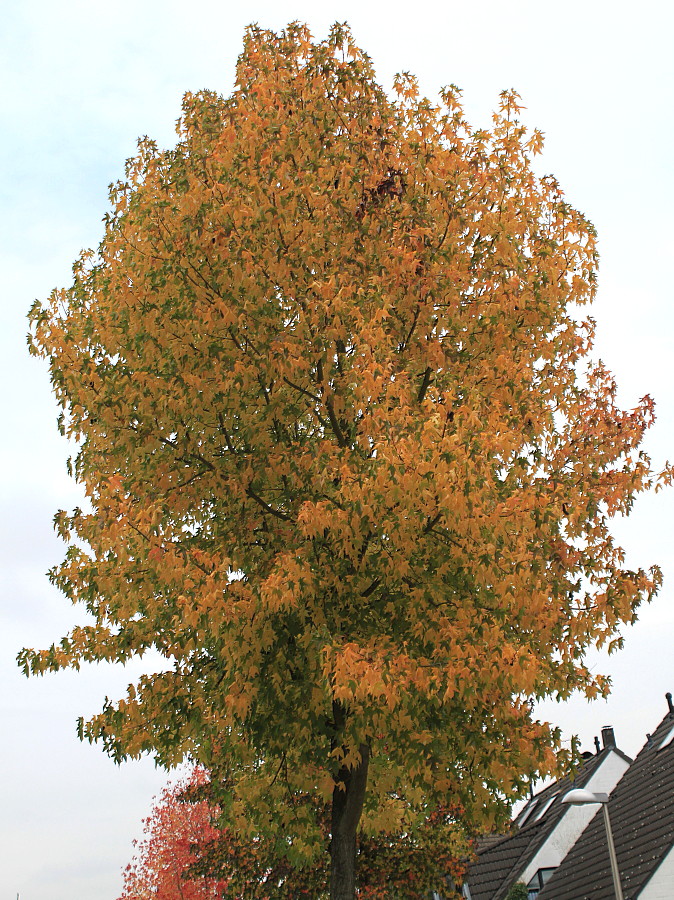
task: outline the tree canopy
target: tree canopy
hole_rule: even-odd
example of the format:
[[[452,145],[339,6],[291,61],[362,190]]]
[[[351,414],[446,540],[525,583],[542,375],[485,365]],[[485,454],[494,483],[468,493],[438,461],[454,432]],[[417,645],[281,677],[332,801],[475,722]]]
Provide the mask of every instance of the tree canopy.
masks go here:
[[[339,24],[319,43],[299,24],[278,34],[250,27],[230,98],[206,91],[185,95],[175,148],[161,151],[145,137],[122,182],[112,185],[103,241],[75,264],[73,283],[31,309],[31,350],[49,361],[64,434],[79,442],[72,472],[87,494],[86,509],[58,513],[55,525],[70,547],[52,581],[94,617],[47,650],[21,652],[26,672],[41,672],[101,659],[123,662],[154,647],[173,667],[130,685],[128,695],[79,727],[81,736],[100,741],[116,760],[149,752],[168,767],[190,755],[233,786],[221,803],[236,826],[289,836],[298,861],[322,851],[321,832],[311,807],[285,804],[287,792],[312,795],[332,804],[333,871],[360,820],[369,831],[410,829],[448,801],[461,807],[466,823],[488,827],[506,816],[508,805],[534,775],[555,770],[558,733],[535,717],[533,700],[607,692],[607,682],[582,662],[589,646],[620,643],[620,628],[659,586],[659,571],[629,571],[609,529],[612,515],[629,512],[636,495],[659,481],[639,444],[654,415],[650,397],[627,412],[618,407],[613,376],[591,357],[594,325],[581,311],[596,293],[595,229],[565,199],[554,178],[536,176],[531,161],[543,138],[523,128],[518,94],[504,91],[490,130],[472,130],[463,116],[458,88],[445,89],[438,104],[422,98],[411,75],[398,76],[391,97],[377,84],[370,61]]]

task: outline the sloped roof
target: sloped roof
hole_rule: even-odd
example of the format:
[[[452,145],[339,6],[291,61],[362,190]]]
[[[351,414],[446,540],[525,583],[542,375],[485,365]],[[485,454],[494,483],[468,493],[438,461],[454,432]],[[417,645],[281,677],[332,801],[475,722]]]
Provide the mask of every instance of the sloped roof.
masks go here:
[[[623,892],[626,900],[637,900],[642,890],[674,843],[674,739],[662,746],[674,729],[674,714],[668,713],[611,794],[609,810]],[[539,895],[539,900],[614,900],[614,890],[602,813],[599,806],[597,812],[579,839]]]
[[[482,848],[478,847],[478,860],[471,865],[466,877],[472,900],[503,900],[512,886],[569,808],[559,802],[560,796],[573,787],[583,787],[594,772],[610,752],[617,753],[629,762],[629,758],[615,748],[608,748],[585,760],[575,774],[550,785],[535,796],[536,806],[521,827]],[[551,804],[540,819],[536,818],[547,802],[556,794],[560,795]],[[522,820],[523,812],[518,818]]]

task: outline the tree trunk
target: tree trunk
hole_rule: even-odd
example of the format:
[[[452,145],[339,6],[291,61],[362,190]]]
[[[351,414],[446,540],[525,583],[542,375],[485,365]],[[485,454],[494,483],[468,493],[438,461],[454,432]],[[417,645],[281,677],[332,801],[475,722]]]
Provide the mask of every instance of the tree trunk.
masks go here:
[[[369,758],[369,746],[363,743],[360,747],[361,762],[354,770],[342,766],[337,777],[337,782],[343,782],[345,789],[340,789],[337,783],[333,791],[331,827],[331,869],[330,896],[331,900],[355,900],[356,878],[356,840],[357,828],[362,811],[367,781]]]

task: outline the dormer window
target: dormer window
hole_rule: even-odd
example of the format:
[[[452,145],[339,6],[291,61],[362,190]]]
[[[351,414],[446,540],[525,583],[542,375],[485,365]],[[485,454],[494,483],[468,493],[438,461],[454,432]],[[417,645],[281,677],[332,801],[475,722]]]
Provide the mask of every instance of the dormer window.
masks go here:
[[[538,894],[555,871],[555,868],[540,868],[527,885],[528,896],[528,900],[535,900]]]

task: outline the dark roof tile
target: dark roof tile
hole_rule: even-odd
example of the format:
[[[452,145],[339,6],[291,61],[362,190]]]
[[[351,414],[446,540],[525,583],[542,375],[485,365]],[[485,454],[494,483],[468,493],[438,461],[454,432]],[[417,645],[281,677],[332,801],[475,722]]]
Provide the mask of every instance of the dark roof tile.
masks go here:
[[[674,843],[674,741],[658,749],[674,726],[674,716],[668,713],[611,794],[609,811],[624,895],[635,900]],[[602,813],[599,809],[575,845],[539,895],[540,900],[614,900],[614,890]]]
[[[512,885],[545,841],[568,808],[559,803],[559,798],[550,805],[541,819],[536,821],[537,816],[544,807],[547,801],[558,794],[562,795],[572,787],[583,787],[610,751],[602,750],[600,754],[585,760],[575,774],[550,785],[535,796],[536,807],[520,828],[501,836],[490,836],[489,842],[478,846],[477,861],[471,865],[466,879],[469,884],[472,900],[503,900]],[[630,760],[622,752],[611,748],[625,759]],[[523,812],[518,817],[521,822]]]

